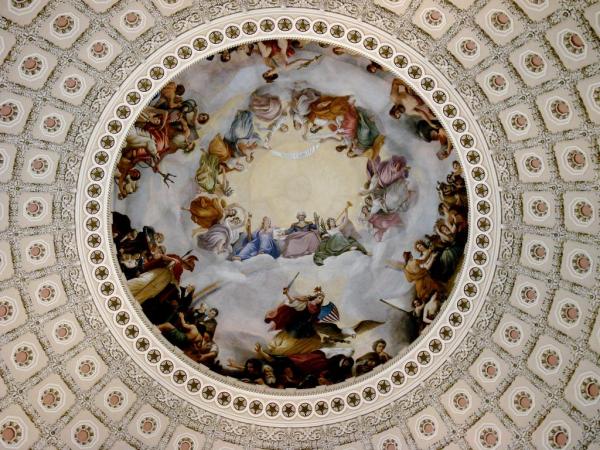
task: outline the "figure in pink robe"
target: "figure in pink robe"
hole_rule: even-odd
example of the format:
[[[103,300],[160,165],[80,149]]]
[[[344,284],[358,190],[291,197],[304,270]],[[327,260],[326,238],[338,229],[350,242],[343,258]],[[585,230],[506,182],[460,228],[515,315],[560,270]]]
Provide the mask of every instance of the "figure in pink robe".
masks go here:
[[[373,159],[370,159],[367,164],[367,171],[369,178],[369,188],[361,193],[365,195],[372,195],[373,204],[368,222],[372,227],[376,241],[381,241],[387,230],[402,225],[402,221],[399,213],[406,210],[413,193],[407,189],[406,182],[410,168],[406,165],[406,160],[403,156],[395,155],[388,159],[383,161],[379,155]]]

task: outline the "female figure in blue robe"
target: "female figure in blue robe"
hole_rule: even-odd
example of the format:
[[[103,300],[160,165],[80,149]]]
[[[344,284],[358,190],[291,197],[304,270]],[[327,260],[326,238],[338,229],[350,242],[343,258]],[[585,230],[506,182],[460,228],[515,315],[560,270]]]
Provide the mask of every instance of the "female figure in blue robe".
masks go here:
[[[238,260],[242,261],[251,258],[260,254],[267,254],[274,258],[280,257],[280,250],[274,238],[274,231],[270,218],[266,216],[263,219],[260,228],[251,233],[251,215],[249,215],[246,226],[246,233],[240,239],[240,245],[235,245],[233,260]]]

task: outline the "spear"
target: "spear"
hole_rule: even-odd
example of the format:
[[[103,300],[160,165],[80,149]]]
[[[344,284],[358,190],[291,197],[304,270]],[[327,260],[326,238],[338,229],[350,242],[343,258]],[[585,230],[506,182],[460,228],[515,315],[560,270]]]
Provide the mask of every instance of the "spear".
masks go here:
[[[388,306],[407,313],[409,313],[413,310],[408,310],[394,304],[387,300],[383,299],[379,299],[379,301],[380,301]]]

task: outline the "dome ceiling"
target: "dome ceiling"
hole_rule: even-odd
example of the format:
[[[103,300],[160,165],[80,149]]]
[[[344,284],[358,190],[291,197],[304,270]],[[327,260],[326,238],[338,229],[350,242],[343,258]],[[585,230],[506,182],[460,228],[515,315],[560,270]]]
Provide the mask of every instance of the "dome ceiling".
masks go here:
[[[600,372],[598,162],[600,5],[584,2],[532,1],[265,1],[193,3],[186,0],[52,2],[3,0],[0,33],[0,183],[0,438],[2,448],[352,449],[449,448],[599,448]]]

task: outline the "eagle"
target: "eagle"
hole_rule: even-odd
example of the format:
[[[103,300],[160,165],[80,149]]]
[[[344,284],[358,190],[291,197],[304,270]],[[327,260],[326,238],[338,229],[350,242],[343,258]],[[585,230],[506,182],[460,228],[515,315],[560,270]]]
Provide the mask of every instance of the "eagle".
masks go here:
[[[348,338],[356,338],[358,335],[371,330],[385,323],[385,322],[370,320],[362,320],[353,326],[346,328],[341,328],[334,323],[327,323],[319,322],[314,324],[314,328],[321,338],[323,343],[349,343]]]

